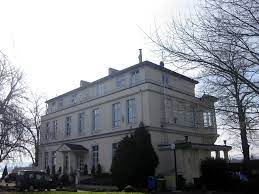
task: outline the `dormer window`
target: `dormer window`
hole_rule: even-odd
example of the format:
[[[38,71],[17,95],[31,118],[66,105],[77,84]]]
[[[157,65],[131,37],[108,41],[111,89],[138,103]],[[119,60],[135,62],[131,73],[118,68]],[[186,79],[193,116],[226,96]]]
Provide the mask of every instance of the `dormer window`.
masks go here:
[[[104,94],[104,84],[102,83],[96,86],[96,96],[103,96]]]
[[[59,109],[63,107],[63,98],[60,98],[58,101],[58,107]]]
[[[134,70],[136,71],[131,72],[130,83],[131,85],[135,85],[139,80],[139,70]]]

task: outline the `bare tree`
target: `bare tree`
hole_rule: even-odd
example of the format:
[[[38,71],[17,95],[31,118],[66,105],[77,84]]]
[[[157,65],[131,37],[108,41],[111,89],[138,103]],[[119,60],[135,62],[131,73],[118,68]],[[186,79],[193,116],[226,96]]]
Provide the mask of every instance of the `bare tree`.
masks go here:
[[[0,162],[9,158],[13,152],[17,151],[17,150],[21,144],[21,140],[23,139],[23,125],[24,117],[21,105],[25,99],[24,95],[25,89],[23,83],[23,76],[22,72],[18,69],[12,66],[8,61],[6,57],[3,53],[0,53]]]
[[[202,69],[207,68],[218,70],[237,77],[242,82],[248,86],[251,90],[257,94],[259,94],[259,78],[258,74],[259,68],[259,4],[257,0],[205,0],[200,3],[200,7],[196,13],[191,19],[187,19],[185,22],[173,20],[164,34],[163,39],[161,36],[162,32],[157,29],[155,36],[149,36],[159,47],[167,53],[166,58],[174,62],[179,62],[175,64],[180,68],[187,68],[189,69],[198,68]],[[227,50],[229,44],[239,48],[240,52],[240,57],[246,66],[249,67],[249,75],[244,76],[238,72],[233,70],[233,67],[227,62],[221,59],[221,49]],[[235,41],[232,41],[234,36]]]
[[[258,117],[255,115],[258,114],[259,76],[258,72],[259,68],[259,14],[258,10],[259,6],[259,2],[254,0],[205,0],[200,4],[200,8],[192,19],[188,19],[185,23],[173,20],[162,39],[161,32],[157,29],[154,36],[149,36],[154,43],[158,46],[159,50],[166,51],[166,59],[173,62],[180,68],[191,70],[195,69],[200,72],[200,76],[206,85],[208,91],[219,98],[218,110],[224,117],[228,124],[227,128],[235,131],[235,133],[240,135],[244,159],[245,161],[249,160],[249,146],[247,136],[248,131],[257,129]]]
[[[29,98],[27,108],[26,110],[27,114],[27,118],[25,123],[24,121],[24,134],[26,134],[23,140],[24,144],[24,145],[20,147],[26,152],[28,153],[32,161],[33,166],[38,166],[39,160],[39,152],[40,134],[41,116],[44,114],[45,110],[44,102],[45,100],[43,96],[42,95],[34,94],[32,93]]]

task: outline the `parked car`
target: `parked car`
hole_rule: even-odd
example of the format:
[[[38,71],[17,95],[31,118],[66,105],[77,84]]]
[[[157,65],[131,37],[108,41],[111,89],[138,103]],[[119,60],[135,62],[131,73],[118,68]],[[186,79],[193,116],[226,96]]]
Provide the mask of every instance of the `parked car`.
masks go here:
[[[4,178],[0,183],[1,190],[2,189],[7,190],[11,190],[16,188],[16,179],[17,173],[11,173],[7,175],[4,177]]]
[[[41,191],[46,190],[44,189],[50,190],[51,186],[51,180],[46,173],[47,172],[42,171],[26,170],[25,170],[18,171],[18,172],[16,180],[16,188],[18,191],[22,191],[26,190],[33,191],[36,189]]]

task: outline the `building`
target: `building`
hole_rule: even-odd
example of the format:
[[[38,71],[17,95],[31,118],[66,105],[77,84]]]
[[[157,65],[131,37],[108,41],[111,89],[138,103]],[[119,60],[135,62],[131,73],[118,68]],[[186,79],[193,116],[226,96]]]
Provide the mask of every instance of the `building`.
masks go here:
[[[220,157],[219,151],[223,151],[226,160],[230,146],[213,145],[218,137],[217,132],[214,105],[216,98],[205,94],[200,98],[195,97],[195,85],[199,82],[165,68],[163,64],[158,65],[148,61],[145,61],[120,71],[110,68],[108,76],[90,83],[85,81],[80,81],[80,87],[47,101],[47,114],[42,117],[40,152],[40,165],[42,169],[55,166],[56,170],[61,167],[62,171],[70,173],[77,169],[83,170],[86,163],[89,171],[93,165],[101,164],[103,171],[109,172],[112,160],[119,141],[143,123],[150,132],[153,146],[159,157],[160,163],[156,171],[157,174],[170,175],[181,175],[189,181],[199,176],[199,165],[201,160],[210,156],[211,151],[216,151],[216,156]],[[175,150],[176,159],[171,149]]]

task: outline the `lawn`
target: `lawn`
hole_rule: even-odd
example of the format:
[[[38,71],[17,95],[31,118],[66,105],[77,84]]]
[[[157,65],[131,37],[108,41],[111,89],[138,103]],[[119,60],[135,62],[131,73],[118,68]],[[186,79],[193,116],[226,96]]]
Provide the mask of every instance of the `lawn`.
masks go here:
[[[8,192],[8,194],[16,194],[20,193],[19,194],[23,193],[28,194],[75,194],[75,192],[59,191],[52,191],[50,192]],[[129,194],[132,192],[126,192],[128,193],[124,192],[91,192],[85,191],[87,192],[80,192],[80,194]],[[133,193],[136,194],[143,194],[145,193],[135,192]],[[1,191],[0,193],[2,193]]]

